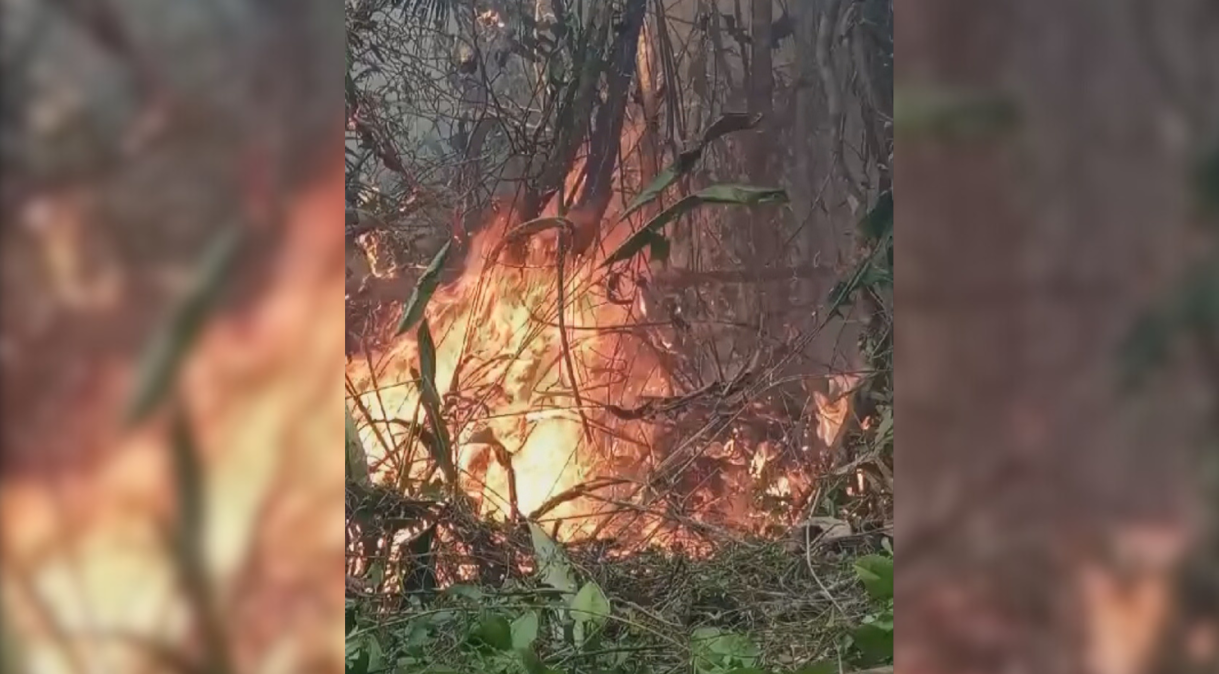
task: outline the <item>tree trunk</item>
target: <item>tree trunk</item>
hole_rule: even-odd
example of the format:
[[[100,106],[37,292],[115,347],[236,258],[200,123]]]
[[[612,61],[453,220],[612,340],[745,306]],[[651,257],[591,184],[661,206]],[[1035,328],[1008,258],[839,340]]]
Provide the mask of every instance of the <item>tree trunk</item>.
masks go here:
[[[774,83],[772,51],[771,46],[772,0],[751,0],[751,21],[752,55],[748,83],[748,109],[750,114],[763,116],[763,121],[755,131],[749,151],[748,172],[753,181],[764,184],[771,178],[770,171],[772,153],[771,140],[773,124],[771,119]]]
[[[608,83],[606,101],[598,108],[593,131],[589,144],[589,154],[584,167],[583,189],[574,209],[573,220],[579,225],[572,248],[578,254],[588,249],[596,240],[599,225],[613,194],[613,178],[620,151],[624,119],[630,88],[636,69],[636,57],[640,33],[645,17],[647,0],[628,0],[620,21],[617,26],[606,73]]]

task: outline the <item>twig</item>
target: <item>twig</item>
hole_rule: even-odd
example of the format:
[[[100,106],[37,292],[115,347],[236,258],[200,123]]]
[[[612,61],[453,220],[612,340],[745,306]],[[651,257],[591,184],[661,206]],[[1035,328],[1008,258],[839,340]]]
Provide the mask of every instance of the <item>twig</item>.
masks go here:
[[[590,494],[594,490],[631,483],[633,481],[622,478],[599,478],[581,484],[566,490],[550,498],[530,514],[530,518],[535,519],[542,517],[559,505]]]
[[[392,453],[392,448],[387,442],[373,421],[373,417],[364,403],[362,397],[358,394],[352,381],[349,375],[345,375],[346,387],[352,397],[355,407],[363,414],[365,419],[369,424],[378,440],[385,449],[387,457]]]
[[[557,293],[558,313],[557,318],[560,341],[564,363],[569,375],[571,387],[586,440],[592,445],[593,437],[579,389],[577,372],[574,367],[565,321],[565,293],[564,260],[566,255],[567,241],[571,228],[560,230],[558,238],[558,259],[557,264],[558,286]]]
[[[812,553],[814,540],[811,531],[811,527],[806,527],[804,532],[805,536],[805,557],[806,565],[812,577],[824,595],[839,612],[843,617],[847,616],[846,612],[838,601],[832,594],[816,572],[815,568],[812,561]]]
[[[369,372],[371,382],[377,401],[383,415],[387,414],[379,383],[377,373],[372,361],[371,353],[365,342],[361,339],[361,345]],[[402,483],[410,457],[406,456],[407,449],[410,445],[410,436],[403,446],[403,455],[397,458],[399,477],[399,482]],[[392,429],[387,425],[386,429],[391,445],[386,445],[387,456],[393,453],[394,437]],[[376,425],[365,409],[363,410],[367,419],[375,430]]]

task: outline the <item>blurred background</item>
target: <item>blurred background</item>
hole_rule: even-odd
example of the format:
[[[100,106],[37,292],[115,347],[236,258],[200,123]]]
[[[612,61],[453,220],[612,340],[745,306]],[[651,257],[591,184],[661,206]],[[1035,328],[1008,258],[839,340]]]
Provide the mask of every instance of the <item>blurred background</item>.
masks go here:
[[[897,405],[902,415],[898,519],[897,662],[907,672],[1216,672],[1214,516],[1215,394],[1213,312],[1216,294],[1215,221],[1219,14],[1209,2],[977,2],[924,0],[903,3],[896,13],[898,186]]]
[[[6,667],[14,671],[337,671],[341,664],[341,392],[340,223],[343,195],[340,141],[343,54],[341,9],[317,2],[138,2],[99,0],[48,2],[3,2],[2,205],[3,478],[0,498]]]

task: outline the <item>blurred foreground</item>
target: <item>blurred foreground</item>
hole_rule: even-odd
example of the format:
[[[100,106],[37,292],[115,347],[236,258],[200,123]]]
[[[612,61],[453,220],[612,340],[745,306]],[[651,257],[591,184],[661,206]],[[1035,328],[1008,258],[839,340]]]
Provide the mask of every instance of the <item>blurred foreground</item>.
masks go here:
[[[341,221],[343,180],[339,140],[342,56],[340,10],[321,3],[171,3],[148,7],[132,2],[12,2],[4,5],[3,214],[3,475],[0,496],[6,670],[42,673],[99,671],[338,672],[342,665],[342,357]],[[232,269],[201,281],[199,267],[225,237],[237,243]],[[123,424],[128,405],[141,387],[150,413],[135,426]],[[209,315],[181,305],[192,290],[217,299]],[[137,370],[159,348],[161,366]]]
[[[1214,456],[1216,378],[1209,364],[1214,347],[1215,212],[1198,208],[1216,194],[1215,171],[1195,173],[1217,139],[1219,14],[1210,2],[974,2],[926,0],[904,4],[897,14],[899,187],[897,390],[902,419],[899,504],[898,661],[904,672],[1093,672],[1097,674],[1217,671],[1213,485],[1206,484]]]

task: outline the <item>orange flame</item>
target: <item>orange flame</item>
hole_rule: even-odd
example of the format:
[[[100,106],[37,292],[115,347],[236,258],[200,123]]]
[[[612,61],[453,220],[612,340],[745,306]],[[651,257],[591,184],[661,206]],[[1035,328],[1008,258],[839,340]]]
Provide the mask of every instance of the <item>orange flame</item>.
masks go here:
[[[443,399],[452,428],[454,462],[462,473],[462,487],[480,502],[485,515],[504,519],[515,508],[524,515],[535,514],[546,502],[595,478],[620,473],[609,465],[616,456],[638,463],[650,438],[649,428],[615,429],[600,407],[608,402],[623,406],[642,395],[656,395],[667,389],[667,382],[611,327],[631,324],[630,307],[609,301],[593,260],[566,263],[564,271],[561,321],[555,232],[530,240],[524,264],[513,265],[497,252],[509,226],[509,216],[501,216],[474,239],[462,277],[436,292],[426,313],[436,347],[436,388]],[[387,351],[370,360],[356,359],[347,370],[371,419],[426,423],[416,381],[420,354],[416,336],[409,334]],[[433,468],[425,450],[409,440],[402,423],[365,424],[360,436],[380,478],[420,483]],[[605,507],[585,497],[558,504],[544,516],[561,520],[560,537],[570,539],[593,533],[603,518],[592,517]],[[568,363],[577,371],[574,388]],[[505,450],[506,457],[497,456],[496,443]]]

